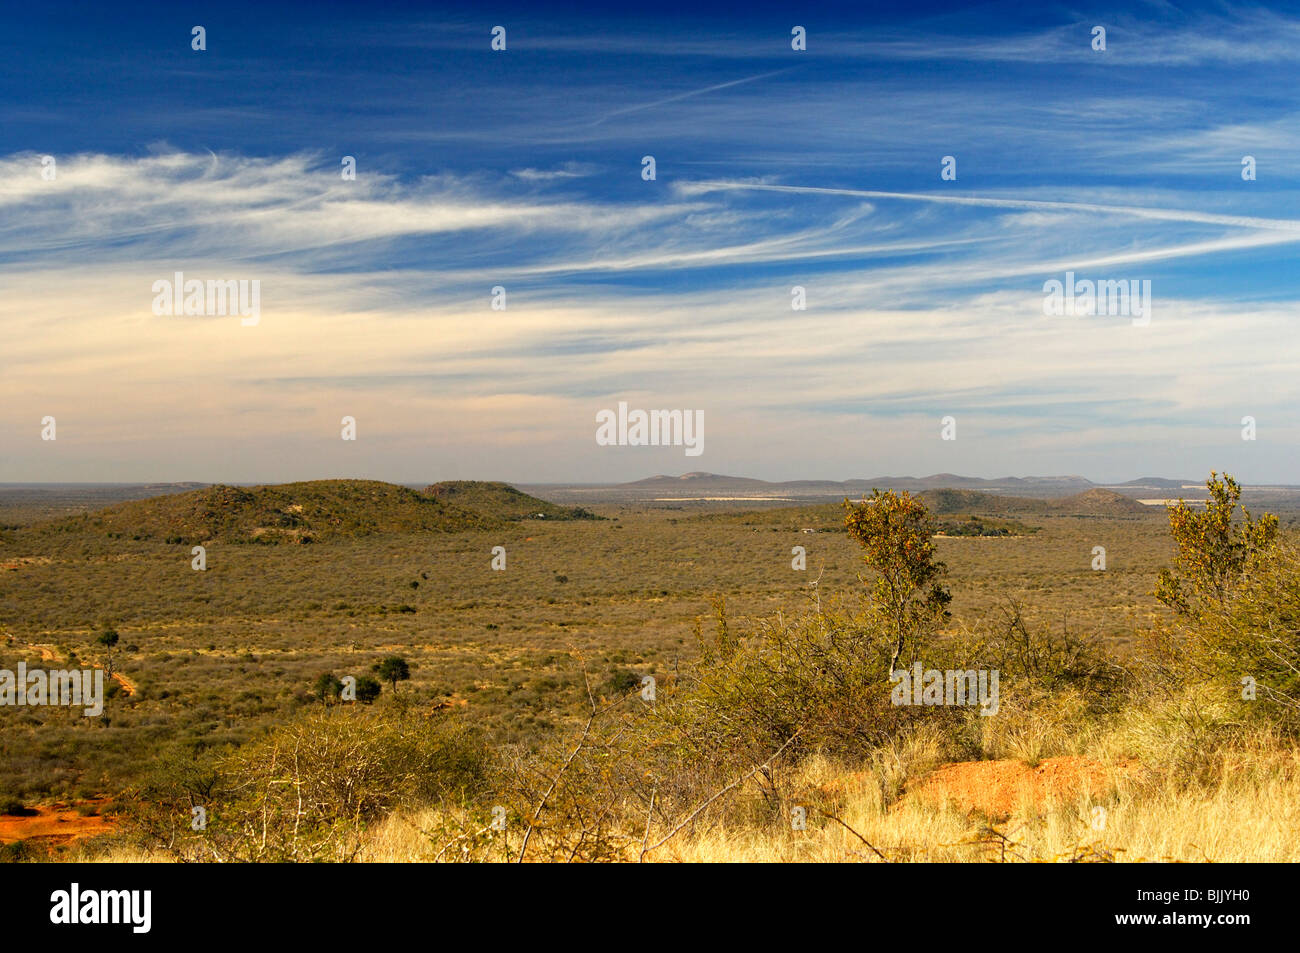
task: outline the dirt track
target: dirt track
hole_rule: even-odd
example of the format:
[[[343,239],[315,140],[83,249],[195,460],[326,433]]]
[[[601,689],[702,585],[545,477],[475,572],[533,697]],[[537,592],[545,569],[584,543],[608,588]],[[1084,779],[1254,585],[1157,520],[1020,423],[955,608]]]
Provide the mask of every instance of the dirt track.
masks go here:
[[[49,644],[27,643],[28,647],[39,652],[43,661],[52,661],[56,662],[60,659],[54,646]],[[114,672],[110,677],[118,682],[127,695],[134,695],[137,691],[137,686],[132,679],[120,672]],[[96,669],[103,667],[95,665]]]

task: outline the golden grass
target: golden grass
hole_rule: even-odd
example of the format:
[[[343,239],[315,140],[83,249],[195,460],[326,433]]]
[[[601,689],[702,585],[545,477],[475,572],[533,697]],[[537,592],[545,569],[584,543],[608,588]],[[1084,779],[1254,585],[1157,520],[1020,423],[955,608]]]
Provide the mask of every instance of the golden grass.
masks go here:
[[[909,798],[893,799],[897,779],[886,762],[848,770],[822,759],[812,759],[800,769],[800,786],[811,792],[831,787],[837,794],[832,803],[822,805],[840,820],[830,819],[809,797],[807,830],[793,830],[787,820],[765,824],[743,821],[754,814],[733,801],[648,856],[650,862],[883,862],[942,862],[1107,860],[1117,862],[1300,862],[1300,751],[1273,748],[1270,753],[1233,751],[1220,755],[1214,769],[1218,782],[1188,788],[1175,773],[1147,772],[1136,777],[1118,770],[1107,794],[1038,804],[1022,803],[1009,819],[997,821]],[[435,830],[446,817],[434,810],[395,813],[369,831],[362,860],[385,862],[429,862],[445,842],[421,833]],[[516,829],[492,850],[493,860],[513,859],[522,834]],[[640,844],[632,843],[624,859],[636,860]],[[1104,808],[1104,822],[1095,811]]]
[[[1270,753],[1234,751],[1217,756],[1214,782],[1190,787],[1174,772],[1148,772],[1136,777],[1117,770],[1112,789],[1102,796],[1020,805],[1007,820],[994,820],[906,797],[894,800],[895,779],[881,762],[851,770],[814,757],[800,769],[800,784],[805,791],[835,790],[831,802],[807,798],[807,830],[794,830],[786,819],[765,823],[744,820],[756,816],[740,801],[755,794],[746,791],[645,858],[651,862],[759,863],[770,862],[1063,862],[1073,860],[1107,860],[1117,862],[1300,862],[1300,750],[1273,748]],[[451,838],[442,832],[464,820],[432,808],[395,811],[365,832],[362,862],[431,863]],[[165,861],[167,857],[118,843],[95,849],[88,846],[65,859],[116,863]],[[517,828],[495,838],[479,859],[506,861],[516,857],[522,832]],[[640,844],[633,841],[625,853],[625,860],[636,861]],[[1098,805],[1105,810],[1104,825],[1096,828]],[[455,859],[456,845],[442,853],[441,860]]]
[[[1254,761],[1252,771],[1241,771],[1240,754],[1224,755],[1217,785],[1187,791],[1173,774],[1142,783],[1117,774],[1113,792],[1102,798],[1081,797],[1071,802],[1023,806],[997,828],[1008,838],[1006,859],[1046,861],[1105,855],[1116,861],[1294,862],[1300,860],[1300,752],[1278,753],[1267,768]],[[905,798],[890,809],[882,806],[882,791],[869,773],[856,787],[851,787],[837,816],[857,834],[829,819],[810,816],[807,832],[779,829],[730,829],[724,822],[666,846],[656,859],[701,862],[882,861],[876,850],[892,861],[977,861],[1003,858],[1001,839],[985,832],[985,821],[950,808],[934,808]],[[1104,808],[1104,827],[1094,829],[1096,806]]]

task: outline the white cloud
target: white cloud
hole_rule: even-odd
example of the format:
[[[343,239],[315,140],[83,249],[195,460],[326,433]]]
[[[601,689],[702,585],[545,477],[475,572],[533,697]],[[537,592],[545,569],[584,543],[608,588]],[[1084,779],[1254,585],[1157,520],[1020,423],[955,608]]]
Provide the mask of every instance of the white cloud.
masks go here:
[[[1147,329],[1120,319],[1051,319],[1041,314],[1041,281],[1068,268],[1110,269],[1297,241],[1297,221],[1127,203],[794,187],[768,182],[687,182],[653,202],[616,205],[513,192],[503,181],[438,178],[406,182],[378,175],[347,184],[309,158],[260,160],[169,153],[135,160],[87,156],[61,163],[56,183],[41,182],[28,155],[0,160],[0,256],[4,256],[0,364],[0,480],[301,479],[339,473],[431,480],[454,457],[462,473],[520,480],[633,477],[673,467],[668,457],[603,453],[594,443],[594,412],[619,399],[706,410],[710,470],[741,470],[765,458],[764,476],[866,475],[884,470],[1066,470],[1065,463],[1128,454],[1148,441],[1153,419],[1190,435],[1186,445],[1207,455],[1249,413],[1270,422],[1256,465],[1282,479],[1298,432],[1285,415],[1300,397],[1292,363],[1278,347],[1300,319],[1297,301],[1244,307],[1156,288],[1156,315]],[[174,263],[192,277],[260,279],[263,321],[248,329],[232,318],[158,318],[151,313],[152,281],[170,276]],[[938,455],[936,420],[948,412],[969,423],[957,460]],[[414,236],[447,236],[449,241],[394,268],[390,242]],[[336,431],[344,413],[358,417],[365,453],[348,457]],[[507,311],[489,309],[489,279],[499,272],[512,291]],[[343,270],[314,250],[365,242]],[[59,445],[41,445],[37,423],[47,413],[59,418]],[[807,286],[809,310],[790,311],[792,283]]]

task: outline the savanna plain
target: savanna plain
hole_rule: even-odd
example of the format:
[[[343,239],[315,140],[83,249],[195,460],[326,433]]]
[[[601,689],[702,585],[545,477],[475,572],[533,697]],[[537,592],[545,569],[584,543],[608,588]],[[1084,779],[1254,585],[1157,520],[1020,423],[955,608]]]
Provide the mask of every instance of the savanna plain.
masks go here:
[[[335,479],[270,487],[12,488],[0,490],[0,670],[102,667],[107,698],[98,718],[64,706],[0,707],[0,855],[6,860],[171,861],[1296,861],[1300,855],[1300,579],[1295,496],[1258,497],[1215,475],[1187,506],[1149,505],[1104,489],[1045,501],[957,490],[883,491],[862,501],[543,499],[500,483],[456,482],[421,488]],[[959,704],[899,704],[893,671],[997,671],[997,712]]]

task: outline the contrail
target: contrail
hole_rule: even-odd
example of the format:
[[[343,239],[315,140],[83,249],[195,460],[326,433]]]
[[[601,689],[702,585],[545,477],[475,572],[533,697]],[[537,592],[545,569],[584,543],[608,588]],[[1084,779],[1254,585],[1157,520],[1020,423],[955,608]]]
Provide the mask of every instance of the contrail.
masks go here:
[[[789,67],[783,69],[727,82],[679,94],[660,100],[615,110],[589,124],[595,126],[600,124],[611,118],[657,107],[690,98],[781,74],[795,67]]]
[[[1225,215],[1182,210],[1021,199],[986,198],[928,193],[912,193],[799,186],[787,186],[720,180],[682,183],[676,187],[685,194],[696,194],[724,190],[747,190],[836,195],[881,199],[891,199],[1027,210],[1070,211],[1123,215],[1138,218],[1285,231],[1300,231],[1300,221],[1294,220]]]

